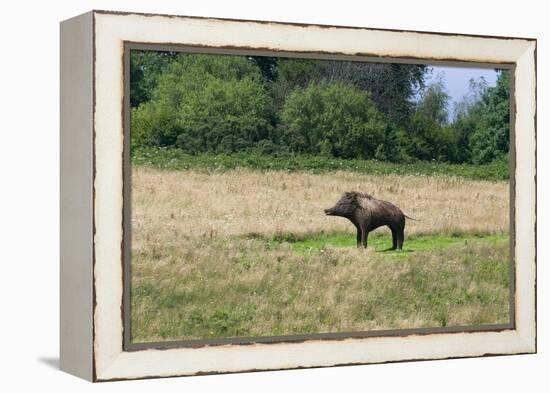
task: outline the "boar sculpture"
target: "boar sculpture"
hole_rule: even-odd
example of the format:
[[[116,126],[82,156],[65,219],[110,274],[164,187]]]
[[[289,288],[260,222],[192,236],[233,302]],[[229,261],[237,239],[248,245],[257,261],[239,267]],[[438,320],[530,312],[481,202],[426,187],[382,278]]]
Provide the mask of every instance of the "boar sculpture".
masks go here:
[[[357,229],[357,247],[367,247],[367,241],[369,232],[381,226],[388,226],[392,233],[392,249],[402,249],[404,238],[405,218],[415,219],[406,215],[395,205],[389,202],[377,199],[366,193],[352,192],[345,192],[335,206],[324,210],[326,215],[344,217],[348,219],[354,224]]]

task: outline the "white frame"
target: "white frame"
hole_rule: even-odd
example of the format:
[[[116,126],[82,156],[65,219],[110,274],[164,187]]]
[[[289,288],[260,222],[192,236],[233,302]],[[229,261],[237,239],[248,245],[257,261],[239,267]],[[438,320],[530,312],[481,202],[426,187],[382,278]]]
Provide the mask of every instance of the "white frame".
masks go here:
[[[536,40],[530,39],[487,37],[310,25],[303,25],[94,11],[63,22],[61,28],[61,92],[62,96],[61,143],[61,368],[92,381],[169,376],[373,363],[536,352],[536,128]],[[515,297],[514,328],[495,331],[450,332],[387,337],[341,338],[337,340],[310,340],[300,343],[289,342],[241,345],[233,344],[163,349],[123,350],[123,271],[121,246],[123,238],[123,94],[123,58],[125,42],[269,50],[273,51],[371,56],[388,58],[515,64],[515,160],[514,225]]]

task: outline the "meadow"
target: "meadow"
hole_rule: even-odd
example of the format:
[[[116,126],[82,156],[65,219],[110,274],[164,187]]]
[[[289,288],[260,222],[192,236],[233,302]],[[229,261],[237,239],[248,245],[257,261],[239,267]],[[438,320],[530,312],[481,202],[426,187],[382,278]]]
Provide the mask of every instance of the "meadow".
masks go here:
[[[473,180],[456,176],[370,175],[353,171],[312,171],[254,170],[249,168],[172,170],[134,164],[132,176],[132,262],[131,305],[132,341],[139,342],[246,336],[259,336],[504,323],[509,321],[509,251],[508,182]],[[353,226],[346,219],[325,216],[322,209],[332,206],[344,190],[366,191],[381,199],[389,200],[420,221],[407,221],[404,249],[391,252],[391,234],[385,227],[370,233],[368,249],[356,249]]]

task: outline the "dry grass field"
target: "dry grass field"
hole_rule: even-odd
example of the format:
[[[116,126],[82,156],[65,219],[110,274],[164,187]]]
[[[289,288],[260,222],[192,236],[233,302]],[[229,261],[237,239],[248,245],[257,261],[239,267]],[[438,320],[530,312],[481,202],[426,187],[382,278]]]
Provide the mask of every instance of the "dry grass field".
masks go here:
[[[260,336],[383,329],[505,323],[509,317],[508,229],[509,225],[509,182],[474,181],[450,177],[408,176],[372,176],[345,171],[323,174],[305,172],[230,170],[222,172],[161,170],[145,167],[134,167],[132,177],[132,340],[136,342],[242,336]],[[400,251],[385,251],[391,244],[391,234],[386,228],[371,233],[368,250],[355,248],[355,229],[346,219],[324,216],[323,209],[332,206],[343,191],[362,190],[394,203],[409,215],[421,221],[407,221],[404,249]]]

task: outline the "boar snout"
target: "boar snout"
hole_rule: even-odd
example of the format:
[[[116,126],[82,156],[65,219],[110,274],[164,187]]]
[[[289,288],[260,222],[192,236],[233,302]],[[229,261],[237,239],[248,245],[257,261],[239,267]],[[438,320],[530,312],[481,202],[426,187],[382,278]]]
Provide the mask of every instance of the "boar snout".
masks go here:
[[[324,209],[325,214],[328,215],[332,215],[333,213],[332,209]]]

